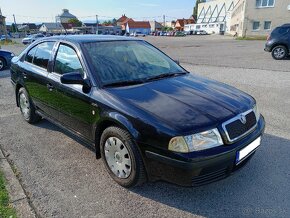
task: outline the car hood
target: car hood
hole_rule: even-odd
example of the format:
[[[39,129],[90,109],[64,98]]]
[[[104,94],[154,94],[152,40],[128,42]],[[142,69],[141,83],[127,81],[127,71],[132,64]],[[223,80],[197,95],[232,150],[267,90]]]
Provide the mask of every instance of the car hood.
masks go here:
[[[154,116],[159,121],[182,133],[195,131],[204,130],[210,127],[214,127],[228,119],[238,114],[249,110],[255,103],[254,99],[247,94],[235,88],[219,82],[188,74],[188,75],[159,80],[139,85],[107,89],[108,92],[126,104],[134,106],[145,112],[150,116]]]

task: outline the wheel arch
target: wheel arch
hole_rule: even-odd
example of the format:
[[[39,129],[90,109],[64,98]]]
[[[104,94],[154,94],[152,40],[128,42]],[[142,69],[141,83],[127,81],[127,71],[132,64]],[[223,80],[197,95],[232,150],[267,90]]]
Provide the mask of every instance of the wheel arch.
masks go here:
[[[20,85],[22,84],[17,83],[15,88],[15,92],[16,102],[17,107],[19,107],[19,104],[18,93],[20,89],[21,88],[25,86]]]
[[[284,46],[287,50],[288,54],[289,53],[289,49],[287,44],[285,43],[275,43],[271,48],[271,53],[275,47],[280,46]]]
[[[139,132],[135,129],[130,121],[124,116],[116,112],[113,112],[106,114],[106,116],[97,123],[95,129],[95,142],[96,156],[98,159],[101,158],[100,147],[100,142],[101,136],[104,130],[109,127],[112,126],[120,127],[121,128],[129,132],[133,139],[137,139],[139,135]]]

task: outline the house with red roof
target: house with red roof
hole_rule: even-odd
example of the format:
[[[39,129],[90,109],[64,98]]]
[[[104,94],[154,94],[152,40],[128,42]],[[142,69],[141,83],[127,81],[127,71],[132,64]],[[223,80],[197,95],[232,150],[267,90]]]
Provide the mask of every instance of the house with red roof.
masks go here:
[[[184,26],[188,24],[194,24],[195,22],[196,21],[192,18],[186,19],[182,18],[184,19],[177,19],[177,20],[175,24],[175,29],[179,31],[183,31],[184,30]]]
[[[151,26],[149,21],[128,21],[126,25],[126,32],[132,34],[136,33],[137,34],[149,35],[151,30]]]

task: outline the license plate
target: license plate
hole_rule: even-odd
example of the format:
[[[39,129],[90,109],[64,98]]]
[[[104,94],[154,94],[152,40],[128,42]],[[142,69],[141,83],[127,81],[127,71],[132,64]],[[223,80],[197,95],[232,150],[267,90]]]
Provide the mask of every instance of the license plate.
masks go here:
[[[258,138],[247,146],[242,149],[241,150],[237,152],[236,160],[236,164],[238,164],[242,161],[252,152],[258,147],[260,146],[261,141],[261,137]]]

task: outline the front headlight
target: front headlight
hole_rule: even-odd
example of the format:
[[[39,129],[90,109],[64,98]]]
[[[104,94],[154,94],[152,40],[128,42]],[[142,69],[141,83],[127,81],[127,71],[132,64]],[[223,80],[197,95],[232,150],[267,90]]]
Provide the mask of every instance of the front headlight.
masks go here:
[[[253,108],[254,114],[255,112],[256,120],[258,122],[260,117],[260,113],[256,104],[255,104]]]
[[[181,137],[175,137],[170,140],[168,147],[169,150],[177,152],[186,153],[192,152],[195,151],[199,151],[223,145],[223,142],[219,132],[216,128],[214,129],[203,132],[187,136]]]

